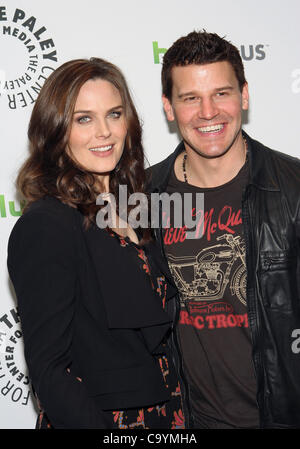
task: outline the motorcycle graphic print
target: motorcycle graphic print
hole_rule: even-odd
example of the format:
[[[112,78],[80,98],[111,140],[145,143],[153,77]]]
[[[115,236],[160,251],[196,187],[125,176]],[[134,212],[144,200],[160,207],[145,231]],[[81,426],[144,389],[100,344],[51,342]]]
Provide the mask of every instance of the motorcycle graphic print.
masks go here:
[[[229,286],[232,296],[236,296],[242,304],[246,305],[246,284],[247,280],[245,256],[245,244],[243,239],[239,236],[234,237],[233,235],[227,233],[217,237],[218,243],[201,250],[196,256],[191,256],[179,257],[168,255],[170,269],[181,295],[181,300],[184,304],[186,300],[203,301],[214,301],[223,298],[226,287]]]

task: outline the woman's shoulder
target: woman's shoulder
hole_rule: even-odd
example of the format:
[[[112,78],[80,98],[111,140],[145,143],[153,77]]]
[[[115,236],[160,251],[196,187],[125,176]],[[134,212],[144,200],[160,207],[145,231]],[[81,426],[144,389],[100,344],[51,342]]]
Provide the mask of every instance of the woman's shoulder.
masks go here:
[[[53,227],[59,232],[63,232],[67,233],[77,230],[79,223],[79,213],[76,209],[71,207],[54,197],[46,196],[30,204],[16,223],[13,229],[15,232],[20,229],[24,230],[28,228],[33,234],[37,229],[46,228],[50,231]]]
[[[16,270],[19,265],[20,261],[25,260],[29,263],[30,258],[39,258],[41,254],[46,254],[49,259],[54,256],[58,260],[64,261],[73,266],[77,251],[77,243],[79,240],[79,223],[76,218],[77,210],[66,205],[54,198],[47,197],[31,203],[14,225],[9,237],[7,251],[8,255],[7,262],[10,274],[15,280]]]
[[[59,221],[63,225],[75,220],[79,213],[76,209],[62,202],[58,199],[50,196],[46,196],[30,204],[28,208],[25,211],[21,218],[24,220],[32,219],[32,217],[40,216],[44,216],[54,220]]]

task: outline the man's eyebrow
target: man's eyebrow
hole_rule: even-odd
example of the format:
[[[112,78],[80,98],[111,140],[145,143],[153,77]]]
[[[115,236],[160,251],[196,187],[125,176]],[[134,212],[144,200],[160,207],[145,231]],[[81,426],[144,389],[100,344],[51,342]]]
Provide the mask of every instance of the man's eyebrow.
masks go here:
[[[192,91],[188,92],[184,92],[180,94],[178,94],[178,98],[181,98],[187,96],[195,96],[197,95],[195,91]]]
[[[225,90],[233,90],[234,88],[234,87],[230,85],[225,85],[227,86],[220,87],[215,89],[216,93],[217,92]]]

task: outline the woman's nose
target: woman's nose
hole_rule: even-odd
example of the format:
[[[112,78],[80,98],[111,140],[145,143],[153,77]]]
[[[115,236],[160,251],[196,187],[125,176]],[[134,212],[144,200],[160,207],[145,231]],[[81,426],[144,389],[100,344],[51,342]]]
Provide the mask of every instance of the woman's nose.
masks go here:
[[[111,132],[108,124],[106,120],[104,119],[98,121],[96,129],[96,137],[99,138],[106,138],[110,136],[111,134]]]

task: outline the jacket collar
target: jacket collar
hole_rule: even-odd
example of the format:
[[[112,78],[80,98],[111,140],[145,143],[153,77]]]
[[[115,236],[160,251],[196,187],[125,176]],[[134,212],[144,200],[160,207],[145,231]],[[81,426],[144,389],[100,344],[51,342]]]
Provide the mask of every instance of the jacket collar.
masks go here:
[[[249,184],[252,184],[263,190],[276,191],[280,191],[278,179],[273,161],[272,151],[259,142],[253,139],[243,130],[243,135],[247,141],[249,158],[250,174]],[[167,187],[168,181],[176,159],[181,152],[184,151],[184,144],[182,140],[173,153],[160,163],[158,165],[160,170],[153,170],[151,181],[151,192],[164,192]]]
[[[150,181],[151,186],[149,190],[152,192],[163,192],[166,190],[171,173],[176,159],[179,154],[184,151],[185,148],[182,140],[176,148],[174,152],[161,162],[155,166],[150,168],[150,172],[151,176]],[[159,168],[156,171],[155,167]]]

